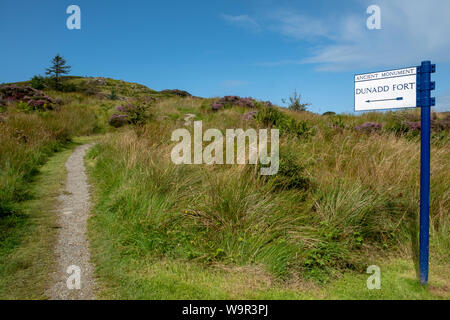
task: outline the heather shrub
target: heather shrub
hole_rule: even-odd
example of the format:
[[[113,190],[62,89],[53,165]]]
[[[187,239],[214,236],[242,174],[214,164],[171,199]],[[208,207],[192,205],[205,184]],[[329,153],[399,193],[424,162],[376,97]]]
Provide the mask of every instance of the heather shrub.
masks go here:
[[[0,94],[4,100],[11,102],[18,102],[21,108],[25,110],[36,110],[40,111],[53,110],[56,108],[56,101],[48,96],[47,96],[41,91],[28,86],[8,85],[4,85],[0,87]]]
[[[221,109],[228,108],[232,108],[230,107],[237,106],[251,108],[255,108],[255,101],[251,98],[242,98],[238,96],[226,96],[222,98],[221,98],[215,102],[211,105],[213,111],[217,111]]]
[[[247,113],[242,116],[242,120],[248,121],[253,119],[255,118],[257,113],[259,112],[257,111],[252,111]]]
[[[342,117],[338,115],[330,115],[331,121],[329,124],[329,127],[339,130],[342,130],[346,128],[344,121]]]
[[[118,128],[123,126],[129,123],[129,119],[127,115],[123,114],[113,114],[108,121],[109,125],[114,126],[112,127]]]
[[[408,138],[413,138],[419,135],[420,131],[420,122],[411,121],[412,119],[410,115],[404,112],[399,112],[395,113],[393,112],[389,114],[388,113],[387,117],[387,122],[384,127],[384,131],[389,133],[393,133],[400,136],[404,136]]]
[[[355,128],[354,128],[356,131],[370,133],[374,132],[379,131],[381,130],[382,126],[380,123],[372,122],[366,122],[366,123],[359,125],[355,126]]]
[[[188,92],[183,90],[175,89],[166,89],[159,92],[166,95],[173,95],[181,97],[191,97],[192,95]]]

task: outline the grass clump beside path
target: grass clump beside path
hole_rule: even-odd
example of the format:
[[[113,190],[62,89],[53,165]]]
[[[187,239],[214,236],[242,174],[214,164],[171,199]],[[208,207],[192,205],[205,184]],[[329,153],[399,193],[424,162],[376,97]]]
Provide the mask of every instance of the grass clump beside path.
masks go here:
[[[31,199],[20,203],[17,207],[19,212],[0,219],[1,240],[0,245],[0,299],[45,299],[44,292],[48,285],[49,275],[54,265],[53,244],[55,240],[57,231],[56,216],[57,197],[65,183],[66,170],[64,164],[74,148],[70,147],[58,153],[39,169],[39,173],[28,186],[28,190]]]
[[[96,139],[92,137],[75,138],[73,142],[60,147],[59,151],[49,158],[47,162],[39,168],[27,186],[29,199],[16,204],[17,211],[0,219],[0,299],[45,299],[44,291],[49,287],[50,274],[53,270],[55,261],[54,252],[54,244],[58,230],[57,221],[57,215],[58,197],[64,188],[66,180],[66,172],[65,163],[75,147],[80,144],[91,142]]]

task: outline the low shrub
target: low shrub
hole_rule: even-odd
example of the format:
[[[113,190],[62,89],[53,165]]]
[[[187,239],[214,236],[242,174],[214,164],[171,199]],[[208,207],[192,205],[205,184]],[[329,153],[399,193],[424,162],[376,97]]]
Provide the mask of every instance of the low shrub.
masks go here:
[[[297,120],[289,116],[278,109],[274,107],[262,107],[256,115],[256,120],[265,126],[274,127],[279,129],[281,134],[285,134],[292,135],[298,137],[307,137],[313,134],[313,129],[309,127],[306,121],[302,120]]]
[[[161,91],[160,92],[160,93],[168,95],[173,95],[183,97],[191,97],[192,95],[188,92],[183,90],[175,89],[166,89]]]
[[[306,111],[307,107],[311,105],[308,103],[302,103],[301,100],[301,95],[296,92],[298,91],[294,90],[293,94],[289,97],[288,108],[293,111],[299,112]],[[288,102],[284,99],[283,98],[283,103],[287,103]]]
[[[2,85],[0,88],[0,97],[7,102],[16,102],[21,103],[22,108],[29,110],[36,110],[40,111],[53,110],[57,107],[56,101],[43,93],[42,91],[33,88],[29,86],[7,85]]]
[[[211,107],[213,111],[217,111],[221,109],[228,108],[230,108],[234,106],[238,106],[250,108],[255,108],[255,101],[251,98],[242,98],[238,96],[226,96],[222,98],[221,98],[212,104]]]
[[[114,126],[112,127],[118,128],[123,126],[129,123],[129,119],[127,115],[121,114],[113,114],[108,121],[109,125]]]
[[[108,97],[111,100],[117,100],[118,98],[117,94],[115,89],[112,89]]]
[[[280,153],[279,168],[278,173],[271,178],[271,183],[277,188],[281,189],[285,189],[308,190],[311,184],[310,180],[305,174],[305,168],[299,164],[298,156],[295,155],[290,149],[286,148],[281,148]]]
[[[149,106],[146,104],[142,103],[139,103],[135,104],[129,104],[117,107],[116,110],[122,114],[127,116],[128,122],[134,125],[143,124],[148,120],[151,118],[151,114],[149,110]]]
[[[379,131],[381,130],[382,126],[380,123],[372,122],[366,122],[366,123],[359,125],[355,126],[355,128],[354,128],[356,131],[370,133],[374,132]]]
[[[30,81],[30,86],[35,89],[40,90],[44,89],[44,88],[48,87],[48,78],[39,75],[35,75]]]

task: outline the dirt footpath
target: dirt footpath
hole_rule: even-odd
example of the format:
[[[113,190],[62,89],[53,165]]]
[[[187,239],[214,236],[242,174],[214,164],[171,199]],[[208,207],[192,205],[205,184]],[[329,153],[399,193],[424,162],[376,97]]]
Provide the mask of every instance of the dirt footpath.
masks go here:
[[[57,262],[56,270],[53,275],[53,281],[46,293],[49,299],[58,300],[64,299],[79,300],[84,300],[95,299],[95,282],[93,276],[93,267],[90,261],[90,256],[89,245],[87,235],[87,221],[90,210],[90,196],[86,173],[83,160],[87,150],[93,145],[86,144],[76,148],[66,162],[67,173],[67,179],[65,191],[59,197],[61,203],[58,209],[58,237],[55,250],[57,258]]]

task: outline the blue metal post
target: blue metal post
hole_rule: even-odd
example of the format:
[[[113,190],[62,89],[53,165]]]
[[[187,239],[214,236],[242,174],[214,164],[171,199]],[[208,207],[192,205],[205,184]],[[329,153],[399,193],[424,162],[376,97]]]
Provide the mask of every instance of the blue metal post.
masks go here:
[[[417,94],[418,104],[421,108],[421,166],[420,189],[420,246],[419,261],[420,283],[425,286],[428,282],[429,262],[429,215],[430,193],[430,110],[431,106],[435,105],[435,100],[431,96],[431,92],[435,87],[435,83],[431,81],[431,73],[435,72],[435,65],[432,65],[430,61],[423,61],[418,70],[418,86]]]

